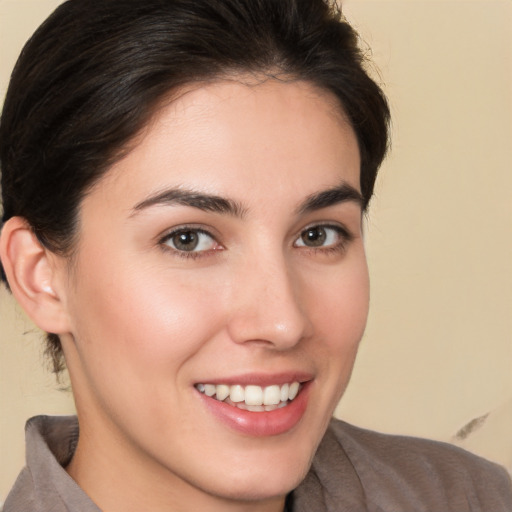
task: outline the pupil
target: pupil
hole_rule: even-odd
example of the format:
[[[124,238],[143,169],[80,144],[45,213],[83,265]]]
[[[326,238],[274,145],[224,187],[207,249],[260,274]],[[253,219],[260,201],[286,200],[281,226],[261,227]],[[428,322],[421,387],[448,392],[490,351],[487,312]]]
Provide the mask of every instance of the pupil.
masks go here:
[[[302,239],[305,245],[312,246],[320,246],[324,244],[326,237],[326,231],[322,228],[313,228],[305,231],[302,235]]]
[[[196,233],[192,231],[183,232],[176,234],[173,238],[173,242],[176,248],[180,250],[188,251],[192,251],[197,247],[198,243],[198,237]]]

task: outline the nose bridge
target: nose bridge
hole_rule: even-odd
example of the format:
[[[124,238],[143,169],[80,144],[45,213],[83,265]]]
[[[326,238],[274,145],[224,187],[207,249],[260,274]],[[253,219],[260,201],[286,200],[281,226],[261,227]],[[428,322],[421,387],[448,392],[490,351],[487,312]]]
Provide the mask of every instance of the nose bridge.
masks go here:
[[[290,348],[300,341],[308,333],[310,326],[308,319],[307,312],[301,299],[301,285],[282,249],[273,251],[266,251],[264,256],[259,252],[246,258],[239,271],[234,287],[233,300],[233,314],[229,328],[232,339],[239,343],[255,341],[268,343],[279,349]]]

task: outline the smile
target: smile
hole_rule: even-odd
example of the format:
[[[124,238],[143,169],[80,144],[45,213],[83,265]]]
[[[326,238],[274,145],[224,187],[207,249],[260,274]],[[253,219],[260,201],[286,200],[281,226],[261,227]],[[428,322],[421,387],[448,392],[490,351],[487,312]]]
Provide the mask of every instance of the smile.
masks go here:
[[[254,412],[259,412],[270,411],[285,407],[295,399],[300,390],[301,386],[299,382],[295,381],[281,385],[271,385],[264,387],[256,385],[250,385],[244,386],[236,384],[232,385],[221,384],[217,385],[200,383],[195,385],[196,389],[202,394],[243,410]]]

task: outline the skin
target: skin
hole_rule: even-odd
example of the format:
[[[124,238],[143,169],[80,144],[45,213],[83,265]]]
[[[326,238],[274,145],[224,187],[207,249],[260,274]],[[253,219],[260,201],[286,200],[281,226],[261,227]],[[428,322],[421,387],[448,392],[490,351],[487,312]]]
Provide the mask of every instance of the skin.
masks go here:
[[[77,451],[67,471],[104,511],[174,510],[247,510],[282,511],[286,494],[300,483],[349,379],[368,313],[368,276],[362,234],[360,203],[352,198],[319,208],[300,209],[311,197],[344,184],[359,192],[359,153],[355,136],[333,96],[306,83],[270,80],[256,84],[222,81],[189,90],[178,99],[162,107],[138,139],[134,149],[98,182],[81,204],[79,240],[72,265],[53,255],[49,280],[62,310],[61,337],[71,377],[81,431]],[[267,376],[286,372],[304,372],[310,378],[306,410],[295,427],[279,435],[251,436],[233,429],[210,412],[194,385],[252,374]],[[237,207],[231,212],[206,211],[190,205],[147,201],[165,190],[177,188],[226,198]],[[199,251],[177,251],[168,233],[180,227],[205,230]],[[319,247],[306,246],[301,235],[307,227],[326,226],[327,242]]]

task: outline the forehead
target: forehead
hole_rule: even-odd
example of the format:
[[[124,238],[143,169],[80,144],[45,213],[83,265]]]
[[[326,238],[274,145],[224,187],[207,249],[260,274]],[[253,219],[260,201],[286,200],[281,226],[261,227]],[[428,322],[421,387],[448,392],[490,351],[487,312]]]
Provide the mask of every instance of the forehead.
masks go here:
[[[333,94],[302,81],[287,82],[269,79],[257,82],[226,80],[189,88],[162,105],[136,140],[130,152],[107,172],[96,188],[103,189],[106,199],[112,200],[112,191],[124,199],[140,202],[144,195],[153,193],[160,188],[183,185],[208,192],[240,197],[274,193],[291,195],[295,189],[313,188],[324,188],[336,185],[343,179],[359,190],[359,154],[356,137],[346,118],[337,98]]]

